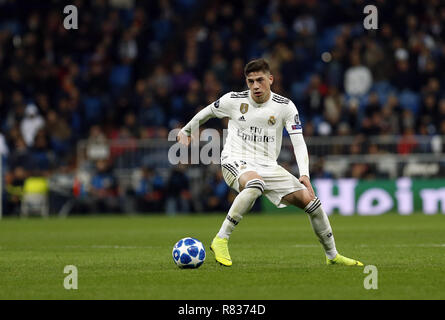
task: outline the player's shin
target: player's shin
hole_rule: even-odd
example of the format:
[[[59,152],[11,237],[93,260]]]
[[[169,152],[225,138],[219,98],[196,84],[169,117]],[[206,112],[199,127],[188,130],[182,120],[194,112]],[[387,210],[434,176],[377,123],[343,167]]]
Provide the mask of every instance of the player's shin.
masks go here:
[[[256,199],[263,193],[264,189],[264,182],[259,179],[253,179],[246,183],[245,189],[240,192],[235,199],[218,233],[218,237],[228,239],[233,231],[240,221],[245,213],[246,213],[251,209],[254,204]]]
[[[322,207],[320,200],[316,198],[310,202],[304,209],[308,215],[313,229],[324,249],[328,259],[334,259],[338,252],[337,252],[334,238],[331,226],[328,218]]]

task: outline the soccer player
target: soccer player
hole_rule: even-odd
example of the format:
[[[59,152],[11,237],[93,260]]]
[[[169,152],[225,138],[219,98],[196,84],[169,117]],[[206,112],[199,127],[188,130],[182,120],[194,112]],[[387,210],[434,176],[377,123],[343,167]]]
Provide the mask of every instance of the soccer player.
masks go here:
[[[244,72],[249,90],[241,92],[229,92],[197,113],[186,126],[181,129],[177,136],[177,142],[186,145],[190,145],[192,132],[209,119],[228,117],[228,133],[221,157],[222,173],[227,184],[239,193],[233,202],[226,218],[210,247],[219,263],[225,266],[231,266],[232,262],[228,248],[229,237],[242,218],[252,207],[256,199],[263,194],[279,208],[291,205],[301,208],[308,214],[313,230],[324,248],[327,265],[334,264],[352,266],[363,266],[362,262],[339,255],[337,251],[331,226],[327,216],[322,207],[320,200],[316,197],[310,182],[308,153],[302,132],[302,127],[297,109],[292,101],[272,92],[271,87],[273,79],[268,62],[263,59],[257,59],[246,64]],[[283,128],[287,130],[291,139],[300,175],[298,179],[276,163],[281,147]]]

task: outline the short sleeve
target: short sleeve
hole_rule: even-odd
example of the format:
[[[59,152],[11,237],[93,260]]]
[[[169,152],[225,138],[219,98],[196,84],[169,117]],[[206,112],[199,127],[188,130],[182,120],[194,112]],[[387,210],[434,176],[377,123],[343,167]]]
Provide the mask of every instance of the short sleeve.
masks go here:
[[[214,102],[210,105],[212,111],[215,115],[216,117],[221,118],[227,117],[231,118],[231,108],[230,93],[224,94],[221,98]]]
[[[300,120],[298,111],[296,107],[292,101],[291,100],[287,106],[286,105],[286,110],[284,120],[284,125],[289,134],[289,135],[296,134],[302,134],[302,125]]]

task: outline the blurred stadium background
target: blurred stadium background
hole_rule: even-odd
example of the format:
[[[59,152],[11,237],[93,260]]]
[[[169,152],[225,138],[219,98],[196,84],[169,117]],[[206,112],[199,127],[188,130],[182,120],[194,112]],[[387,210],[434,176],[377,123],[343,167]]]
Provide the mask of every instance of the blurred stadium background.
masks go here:
[[[163,212],[167,214],[227,211],[235,195],[224,183],[218,164],[174,166],[168,162],[167,153],[173,142],[166,140],[170,131],[183,125],[198,111],[227,92],[246,90],[242,68],[251,58],[264,57],[270,62],[275,78],[273,91],[292,99],[299,109],[310,154],[312,179],[318,191],[331,182],[331,194],[341,193],[341,187],[334,187],[338,181],[358,181],[353,190],[354,211],[358,210],[358,195],[381,187],[380,192],[366,195],[363,214],[397,211],[405,214],[417,210],[432,214],[440,211],[439,205],[429,207],[424,200],[428,193],[435,198],[433,205],[442,200],[442,212],[445,212],[445,150],[445,3],[439,0],[423,1],[419,0],[389,1],[335,0],[218,1],[182,0],[140,1],[136,0],[50,1],[0,0],[0,154],[2,158],[2,211],[4,216],[28,215],[33,208],[43,215],[64,215],[76,213],[134,213]],[[363,7],[373,3],[378,9],[378,30],[365,30]],[[289,140],[285,139],[279,162],[293,173],[298,172]],[[65,30],[63,8],[70,4],[78,8],[78,30]],[[214,118],[204,126],[223,130],[225,122]],[[401,204],[411,191],[415,193],[409,208]],[[256,204],[255,210],[268,210],[268,203]]]

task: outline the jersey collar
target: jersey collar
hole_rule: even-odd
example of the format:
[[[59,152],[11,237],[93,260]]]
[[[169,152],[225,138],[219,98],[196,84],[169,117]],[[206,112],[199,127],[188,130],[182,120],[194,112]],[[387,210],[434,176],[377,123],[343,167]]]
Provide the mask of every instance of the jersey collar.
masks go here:
[[[249,93],[248,98],[250,99],[248,99],[250,103],[251,104],[255,107],[259,108],[267,104],[272,98],[274,93],[271,91],[269,99],[265,102],[261,104],[259,104],[253,99],[251,95],[251,91],[249,89]]]

